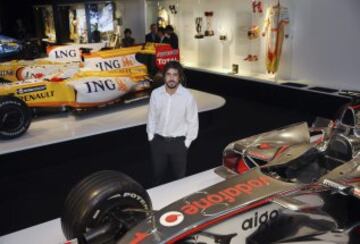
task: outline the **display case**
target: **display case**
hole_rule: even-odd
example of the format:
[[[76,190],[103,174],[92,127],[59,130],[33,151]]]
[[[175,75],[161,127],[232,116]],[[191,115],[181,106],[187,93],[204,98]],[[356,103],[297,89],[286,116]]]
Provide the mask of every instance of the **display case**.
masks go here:
[[[113,2],[106,2],[104,3],[91,3],[88,5],[89,17],[89,25],[90,33],[89,38],[91,38],[91,42],[98,42],[97,39],[109,41],[114,34],[121,35],[119,28],[121,23],[120,16],[115,17],[115,13],[116,4]]]
[[[162,0],[158,1],[147,0],[147,25],[165,20],[173,26],[179,37],[181,60],[188,67],[203,69],[228,74],[236,75],[270,81],[291,80],[292,42],[293,37],[291,32],[293,8],[292,1],[284,0],[225,0],[220,3],[216,0]]]
[[[86,19],[85,6],[81,4],[75,4],[77,5],[72,5],[68,6],[68,23],[69,35],[68,37],[71,42],[80,43],[86,43],[88,42],[87,33],[88,32],[86,23]]]
[[[112,35],[116,33],[117,35],[117,22],[118,22],[115,18],[115,9],[116,3],[111,1],[109,2],[99,2],[80,4],[76,4],[68,5],[69,31],[69,38],[70,42],[79,43],[96,43],[104,41],[109,41]]]
[[[41,37],[44,41],[51,43],[93,43],[106,42],[110,45],[116,46],[116,40],[120,40],[121,35],[122,15],[122,3],[118,0],[113,1],[85,2],[65,3],[61,4],[34,6],[34,8],[37,30],[37,36]]]
[[[36,26],[37,32],[40,37],[45,41],[52,43],[56,42],[56,33],[55,26],[53,9],[51,5],[37,5],[39,6],[34,6],[34,10],[36,21],[37,19]]]

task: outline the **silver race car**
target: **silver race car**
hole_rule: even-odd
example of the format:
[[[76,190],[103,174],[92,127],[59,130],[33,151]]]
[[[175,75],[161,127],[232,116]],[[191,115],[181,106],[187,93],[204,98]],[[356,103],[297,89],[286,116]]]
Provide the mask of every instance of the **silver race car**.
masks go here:
[[[272,226],[283,226],[274,229],[279,236],[272,241],[290,240],[297,232],[297,237],[322,235],[328,232],[341,233],[343,238],[336,243],[349,243],[359,237],[359,232],[354,231],[360,219],[356,217],[345,227],[339,224],[324,207],[333,204],[337,209],[336,202],[331,202],[327,196],[345,196],[346,201],[354,201],[359,207],[360,189],[360,107],[356,102],[345,108],[337,121],[318,119],[310,129],[306,123],[299,123],[258,135],[242,139],[229,144],[224,150],[223,165],[214,171],[225,179],[221,182],[213,185],[174,202],[158,211],[153,211],[148,193],[141,186],[129,177],[121,173],[112,171],[100,171],[86,178],[73,188],[66,199],[64,211],[61,221],[63,231],[70,243],[116,243],[120,244],[175,243],[197,243],[201,244],[224,243],[269,243],[272,238],[260,238],[273,235]],[[297,221],[291,230],[309,230],[307,231],[289,232],[288,220],[283,221],[287,211],[298,214],[301,221]],[[315,220],[312,230],[307,224],[306,218]],[[272,223],[282,220],[282,225]]]

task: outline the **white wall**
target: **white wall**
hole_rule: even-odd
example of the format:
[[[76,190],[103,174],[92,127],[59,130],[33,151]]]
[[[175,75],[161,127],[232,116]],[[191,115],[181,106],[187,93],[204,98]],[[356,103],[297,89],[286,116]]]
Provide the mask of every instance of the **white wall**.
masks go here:
[[[176,4],[178,12],[176,15],[170,14],[171,23],[174,27],[179,37],[181,53],[181,59],[184,64],[190,66],[219,70],[227,72],[231,70],[232,64],[238,64],[241,75],[242,74],[254,76],[266,74],[265,59],[265,51],[266,37],[261,37],[255,40],[249,40],[246,33],[252,24],[259,25],[261,29],[264,23],[265,11],[267,7],[274,4],[277,0],[263,0],[264,8],[264,14],[252,14],[251,0],[224,0],[220,2],[219,0],[162,0],[156,1],[152,0],[147,3],[148,24],[156,19],[156,10],[158,2],[162,6],[166,8],[171,4]],[[204,11],[211,11],[215,14],[212,19],[212,28],[215,32],[215,36],[196,39],[194,37],[196,33],[195,22],[195,17],[203,17],[202,33],[204,33],[206,26],[206,19],[204,15]],[[286,40],[283,46],[283,54],[281,58],[279,77],[283,79],[291,77],[292,41]],[[243,61],[249,54],[258,55],[258,62]],[[228,40],[224,42],[219,40],[220,33],[227,35]],[[282,0],[282,3],[290,8],[293,0]]]
[[[341,88],[356,89],[360,90],[360,50],[359,46],[360,40],[360,0],[293,0],[295,3],[295,9],[293,55],[292,72],[293,77],[300,79],[305,79],[325,84],[331,87]]]
[[[360,0],[280,0],[281,4],[289,8],[290,19],[289,30],[290,38],[284,42],[279,73],[279,79],[308,80],[313,83],[335,88],[360,89]],[[159,0],[148,3],[147,8],[157,7],[157,2],[166,7],[170,4],[177,4],[178,11],[173,23],[179,36],[182,59],[186,64],[197,67],[220,68],[230,68],[232,63],[239,64],[240,69],[247,70],[252,74],[265,73],[264,38],[260,38],[260,44],[247,39],[246,34],[247,29],[251,22],[251,0],[245,0],[182,0]],[[195,17],[202,16],[204,11],[214,11],[213,26],[216,32],[216,36],[202,39],[195,39]],[[221,25],[232,35],[231,43],[222,43],[218,38],[218,30]],[[243,59],[248,53],[256,51],[257,47],[261,49],[259,53],[259,61],[254,63],[244,62]],[[153,21],[156,10],[147,9],[148,18],[146,22]],[[264,0],[264,9],[278,0]],[[136,23],[145,23],[142,15],[140,21],[138,16],[131,16]],[[149,23],[140,30],[147,33]],[[134,11],[129,10],[132,14],[140,12],[134,5]],[[133,1],[138,3],[142,0],[123,0],[126,2]],[[205,19],[203,29],[205,28]]]
[[[135,39],[136,43],[141,43],[145,41],[145,32],[149,29],[145,27],[145,0],[121,0],[120,2],[123,21],[123,27],[122,32],[126,28],[130,28],[132,31],[132,35]]]

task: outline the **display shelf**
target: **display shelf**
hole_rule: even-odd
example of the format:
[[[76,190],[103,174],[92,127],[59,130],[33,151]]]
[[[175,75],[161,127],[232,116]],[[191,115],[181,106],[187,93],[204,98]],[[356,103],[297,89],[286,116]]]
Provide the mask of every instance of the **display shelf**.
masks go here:
[[[298,81],[290,80],[279,80],[275,81],[274,79],[274,75],[270,74],[256,74],[249,72],[245,70],[239,70],[239,72],[235,74],[231,73],[231,69],[228,69],[217,67],[206,68],[202,67],[196,67],[189,65],[188,66],[185,62],[185,67],[188,69],[206,72],[221,75],[237,78],[250,80],[258,82],[274,84],[281,84],[287,82],[296,82]]]
[[[14,152],[72,140],[90,136],[109,132],[146,124],[148,107],[148,100],[144,101],[139,101],[129,104],[125,104],[117,105],[99,110],[86,112],[85,114],[61,113],[45,117],[35,118],[27,132],[21,137],[5,141],[0,141],[0,155]],[[225,99],[219,96],[195,90],[190,90],[197,102],[199,112],[203,112],[219,108],[225,104]]]
[[[308,89],[312,90],[324,92],[329,93],[334,93],[338,92],[338,90],[330,88],[323,87],[319,87],[317,86],[315,87],[311,87]]]
[[[294,82],[285,82],[281,84],[284,85],[292,87],[303,88],[308,86],[307,84],[303,84]]]
[[[187,195],[195,191],[197,191],[222,181],[222,178],[216,175],[212,170],[208,170],[173,182],[149,189],[148,192],[151,198],[155,210],[162,208],[170,203]],[[0,237],[0,244],[17,244],[21,243],[34,244],[60,244],[65,242],[65,238],[62,233],[61,228],[60,220],[59,218],[35,226]]]
[[[335,86],[330,86],[324,82],[305,80],[274,80],[274,76],[270,74],[252,74],[248,72],[240,70],[237,74],[233,74],[230,69],[221,68],[217,67],[206,68],[200,67],[196,67],[189,65],[185,64],[186,69],[197,71],[205,72],[213,74],[226,76],[229,77],[243,79],[258,82],[265,84],[270,84],[275,86],[279,85],[280,86],[285,86],[290,87],[294,89],[299,89],[305,91],[327,94],[332,95],[339,95],[339,91],[348,89],[340,86],[334,87]]]

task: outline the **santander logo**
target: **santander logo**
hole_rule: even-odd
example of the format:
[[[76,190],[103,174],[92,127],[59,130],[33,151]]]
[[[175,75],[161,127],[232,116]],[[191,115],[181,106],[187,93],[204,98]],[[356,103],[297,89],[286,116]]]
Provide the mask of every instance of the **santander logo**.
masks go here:
[[[184,220],[184,216],[181,212],[175,211],[171,211],[164,214],[160,217],[160,224],[164,226],[169,227],[175,226],[179,224]]]

